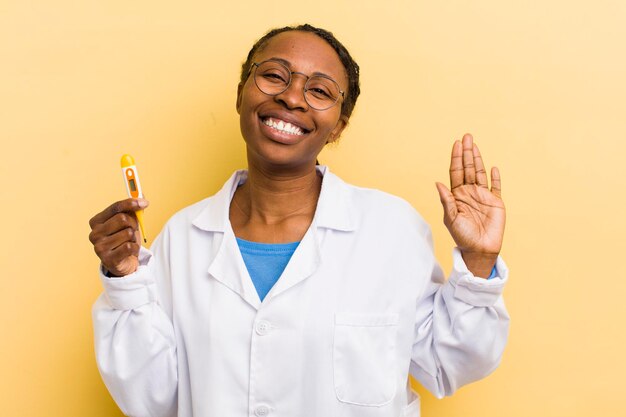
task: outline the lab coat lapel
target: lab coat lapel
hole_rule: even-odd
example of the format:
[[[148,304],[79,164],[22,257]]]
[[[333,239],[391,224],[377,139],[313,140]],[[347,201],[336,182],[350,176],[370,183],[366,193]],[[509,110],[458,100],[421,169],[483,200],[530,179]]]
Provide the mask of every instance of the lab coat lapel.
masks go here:
[[[323,175],[322,187],[315,215],[311,225],[293,255],[283,273],[266,297],[266,300],[275,297],[313,275],[319,267],[322,261],[321,256],[321,247],[325,231],[322,229],[331,229],[343,232],[352,232],[355,228],[354,217],[350,207],[350,197],[349,190],[344,182],[330,172],[326,166],[318,166],[317,170]]]
[[[216,251],[208,270],[209,275],[237,294],[254,308],[258,309],[261,303],[244,263],[239,249],[228,217],[230,202],[237,186],[247,179],[247,171],[236,171],[217,194],[209,199],[205,207],[193,221],[194,226],[211,234],[213,240],[211,245]]]
[[[321,260],[316,227],[312,224],[295,251],[281,276],[266,297],[266,299],[270,299],[289,289],[314,274],[320,264]]]
[[[222,236],[222,241],[218,252],[209,267],[208,272],[211,276],[224,285],[241,296],[241,298],[253,307],[258,310],[261,304],[260,299],[248,272],[235,239],[232,229],[227,229]]]

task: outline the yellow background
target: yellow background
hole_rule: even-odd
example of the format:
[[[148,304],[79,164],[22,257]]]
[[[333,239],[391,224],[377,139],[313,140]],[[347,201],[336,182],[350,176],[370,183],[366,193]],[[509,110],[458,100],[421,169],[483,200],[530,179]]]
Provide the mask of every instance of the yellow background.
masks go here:
[[[145,215],[148,238],[152,241],[170,214],[216,191],[234,169],[246,166],[234,104],[239,67],[253,42],[271,27],[306,21],[332,30],[349,49],[362,68],[362,95],[340,144],[324,151],[320,160],[349,182],[385,190],[408,199],[433,226],[437,254],[446,270],[450,268],[452,242],[443,226],[434,181],[446,181],[451,142],[472,131],[488,164],[501,167],[508,220],[503,254],[513,273],[505,293],[512,320],[510,341],[499,369],[491,377],[461,389],[455,396],[438,401],[422,389],[424,416],[619,416],[624,412],[626,285],[624,272],[626,119],[626,4],[623,0],[571,1],[503,1],[499,0],[366,2],[206,1],[48,1],[0,0],[0,199],[2,230],[0,253],[0,415],[9,416],[121,416],[100,379],[94,360],[90,308],[101,290],[96,274],[98,262],[88,240],[88,219],[111,202],[126,197],[118,163],[121,153],[134,154],[151,207]]]

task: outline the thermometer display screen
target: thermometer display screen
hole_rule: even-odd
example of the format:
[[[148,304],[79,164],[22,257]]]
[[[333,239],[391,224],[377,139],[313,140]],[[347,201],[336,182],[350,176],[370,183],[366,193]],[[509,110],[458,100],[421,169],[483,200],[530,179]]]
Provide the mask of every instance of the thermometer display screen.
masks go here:
[[[128,180],[130,189],[132,192],[136,192],[137,191],[135,181],[134,179],[130,179]]]

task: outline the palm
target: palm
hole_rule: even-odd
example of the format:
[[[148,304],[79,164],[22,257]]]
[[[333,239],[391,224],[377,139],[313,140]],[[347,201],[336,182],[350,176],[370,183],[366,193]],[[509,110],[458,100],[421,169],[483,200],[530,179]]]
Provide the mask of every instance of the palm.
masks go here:
[[[471,136],[465,135],[462,143],[455,142],[452,153],[450,168],[451,192],[442,183],[436,183],[444,209],[444,222],[458,247],[464,252],[491,254],[498,254],[502,244],[505,221],[505,208],[501,198],[500,177],[498,169],[494,167],[491,172],[491,191],[487,186],[487,176],[480,153]]]
[[[474,252],[498,253],[501,247],[505,218],[504,206],[501,199],[497,197],[487,189],[474,185],[463,185],[454,189],[452,193],[456,201],[456,216],[452,218],[447,226],[459,249]]]

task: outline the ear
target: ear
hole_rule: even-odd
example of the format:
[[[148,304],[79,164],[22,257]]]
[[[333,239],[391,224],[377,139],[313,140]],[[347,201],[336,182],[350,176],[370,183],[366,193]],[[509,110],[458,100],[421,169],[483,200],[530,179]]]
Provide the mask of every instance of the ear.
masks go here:
[[[332,143],[338,140],[341,134],[347,125],[348,123],[348,117],[341,115],[335,127],[330,134],[327,143]]]
[[[242,98],[243,84],[241,83],[238,84],[237,92],[236,109],[238,114],[240,114],[240,110]]]

